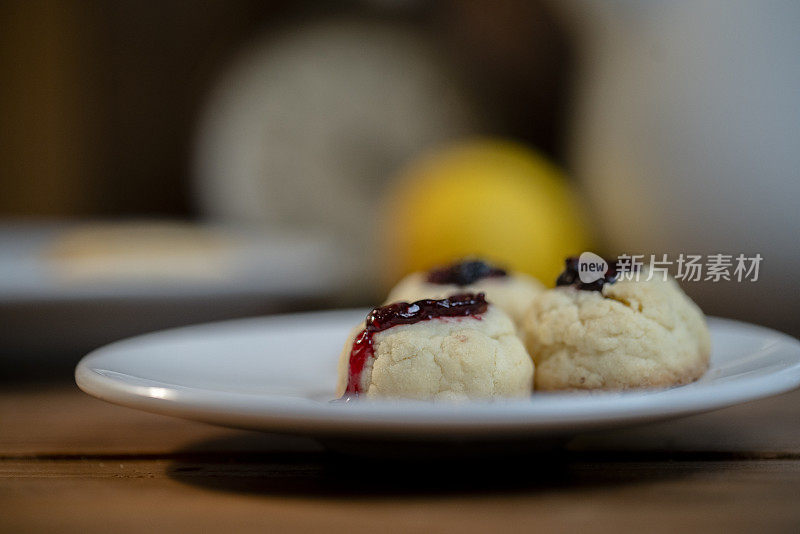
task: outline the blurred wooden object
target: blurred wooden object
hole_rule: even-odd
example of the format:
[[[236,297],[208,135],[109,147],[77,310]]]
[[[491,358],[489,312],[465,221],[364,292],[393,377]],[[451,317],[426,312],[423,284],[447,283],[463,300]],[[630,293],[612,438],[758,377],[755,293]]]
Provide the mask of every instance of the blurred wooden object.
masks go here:
[[[8,0],[0,2],[0,118],[0,216],[26,217],[147,214],[176,215],[192,214],[188,192],[189,164],[195,113],[218,69],[252,33],[278,18],[286,7],[279,3],[266,3],[249,0],[197,2],[173,0],[151,4],[125,0],[110,2],[99,0],[66,3],[53,0]]]
[[[0,7],[0,71],[4,80],[0,84],[0,116],[2,120],[0,151],[0,176],[2,187],[0,198],[0,213],[14,215],[27,214],[48,215],[83,212],[93,201],[92,172],[87,168],[96,158],[97,145],[92,140],[98,132],[93,132],[93,118],[85,113],[92,96],[92,78],[83,59],[89,53],[91,44],[86,33],[80,30],[85,24],[86,10],[80,5],[55,2],[1,2]]]
[[[71,385],[3,391],[0,396],[0,530],[11,532],[136,532],[144,530],[204,531],[212,524],[215,531],[300,532],[319,530],[351,533],[355,523],[359,530],[465,532],[563,531],[622,532],[635,528],[651,532],[702,531],[709,532],[795,531],[800,524],[797,491],[800,481],[800,391],[704,415],[630,429],[586,435],[574,439],[561,451],[527,457],[451,463],[377,464],[354,469],[353,461],[329,455],[312,441],[222,429],[113,406],[84,395]]]

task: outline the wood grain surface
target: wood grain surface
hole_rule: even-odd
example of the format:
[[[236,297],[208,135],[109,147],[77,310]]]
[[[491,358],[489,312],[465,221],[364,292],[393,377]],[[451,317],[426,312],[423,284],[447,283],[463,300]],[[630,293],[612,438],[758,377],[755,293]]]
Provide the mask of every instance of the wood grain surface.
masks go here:
[[[800,523],[800,391],[711,413],[658,424],[580,435],[554,451],[472,458],[417,460],[369,460],[332,454],[313,440],[224,429],[141,412],[100,402],[66,384],[11,388],[0,391],[0,532],[318,532],[558,532],[567,531],[606,532],[799,532]]]

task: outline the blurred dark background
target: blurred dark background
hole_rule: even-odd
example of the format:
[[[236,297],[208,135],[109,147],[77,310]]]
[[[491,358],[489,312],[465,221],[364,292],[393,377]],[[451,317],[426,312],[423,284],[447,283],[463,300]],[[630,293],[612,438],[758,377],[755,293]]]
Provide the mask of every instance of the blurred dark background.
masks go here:
[[[0,197],[0,215],[24,217],[153,215],[197,217],[198,213],[190,195],[191,155],[200,113],[213,85],[241,50],[257,39],[335,16],[410,28],[434,40],[458,71],[470,96],[479,102],[485,134],[495,133],[529,142],[559,160],[563,157],[564,111],[573,56],[568,37],[550,7],[541,2],[472,0],[445,2],[372,2],[204,1],[170,0],[158,3],[129,1],[5,1],[0,2],[0,67],[4,77],[0,89],[0,113],[3,119],[0,165],[3,193]]]

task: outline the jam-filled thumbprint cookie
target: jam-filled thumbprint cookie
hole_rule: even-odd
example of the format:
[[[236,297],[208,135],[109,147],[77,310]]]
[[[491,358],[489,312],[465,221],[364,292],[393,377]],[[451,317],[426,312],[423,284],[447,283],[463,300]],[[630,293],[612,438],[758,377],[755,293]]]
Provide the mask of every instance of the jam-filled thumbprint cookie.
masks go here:
[[[609,262],[602,276],[591,282],[580,281],[578,258],[569,258],[555,288],[547,290],[533,300],[524,323],[527,348],[536,365],[535,389],[540,390],[585,389],[625,389],[669,387],[688,383],[700,378],[708,368],[710,352],[710,336],[703,313],[671,277],[658,273],[651,276],[647,269],[642,269],[636,275],[620,276],[618,263]]]
[[[339,362],[338,395],[345,400],[359,397],[372,398],[400,398],[424,400],[455,400],[527,397],[532,391],[534,366],[515,330],[512,320],[500,309],[487,301],[484,294],[463,293],[440,299],[428,299],[411,302],[397,302],[373,309],[367,316],[365,322],[354,329],[344,347]]]

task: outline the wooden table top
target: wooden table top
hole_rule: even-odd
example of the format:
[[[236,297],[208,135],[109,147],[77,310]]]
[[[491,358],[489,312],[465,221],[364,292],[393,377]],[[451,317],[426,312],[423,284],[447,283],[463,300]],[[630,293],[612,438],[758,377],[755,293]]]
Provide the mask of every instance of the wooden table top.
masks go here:
[[[0,532],[276,532],[455,532],[628,532],[800,532],[800,391],[703,415],[612,432],[598,432],[573,439],[558,451],[500,458],[423,462],[362,461],[330,454],[314,441],[231,430],[136,411],[95,400],[68,384],[12,388],[6,385],[0,393]]]

